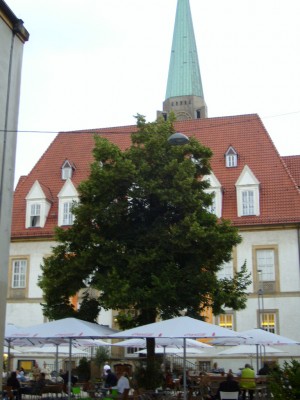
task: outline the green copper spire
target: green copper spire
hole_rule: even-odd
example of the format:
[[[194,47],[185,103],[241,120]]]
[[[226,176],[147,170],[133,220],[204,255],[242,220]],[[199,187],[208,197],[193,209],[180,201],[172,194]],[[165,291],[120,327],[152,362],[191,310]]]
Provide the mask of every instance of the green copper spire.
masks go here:
[[[181,114],[181,119],[198,118],[202,118],[206,117],[206,105],[204,101],[204,97],[195,38],[189,0],[178,0],[172,46],[166,94],[166,99],[164,103],[164,111],[168,112],[172,109],[177,115]],[[179,106],[184,104],[187,106],[179,108]]]

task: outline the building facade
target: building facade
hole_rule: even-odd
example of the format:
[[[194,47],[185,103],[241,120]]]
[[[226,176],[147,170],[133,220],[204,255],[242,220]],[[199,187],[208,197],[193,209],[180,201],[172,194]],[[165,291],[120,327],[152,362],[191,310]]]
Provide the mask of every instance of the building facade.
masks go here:
[[[12,207],[14,176],[14,170],[16,149],[17,127],[19,106],[22,60],[24,43],[28,40],[29,35],[23,25],[23,21],[17,18],[12,11],[3,0],[0,0],[0,322],[0,342],[3,343],[5,315],[6,309],[6,295],[8,283],[9,248],[10,240]],[[1,351],[0,362],[2,366],[3,354]],[[0,378],[0,385],[2,382],[2,375]]]
[[[257,114],[210,118],[201,118],[207,116],[203,92],[176,92],[171,81],[178,88],[177,80],[169,76],[167,94],[163,112],[170,112],[165,106],[180,97],[179,104],[183,109],[172,109],[179,118],[175,124],[176,131],[194,137],[204,145],[212,149],[212,174],[202,178],[210,181],[209,192],[214,194],[214,200],[210,211],[220,218],[229,219],[239,229],[243,242],[233,250],[232,261],[224,265],[219,277],[230,277],[246,262],[248,271],[251,275],[252,283],[249,288],[247,309],[236,312],[227,309],[225,314],[210,317],[211,322],[239,331],[259,327],[300,341],[299,325],[300,315],[300,192],[300,156],[281,157]],[[41,307],[42,293],[37,284],[43,258],[50,254],[53,245],[53,231],[55,226],[69,227],[73,222],[71,207],[72,201],[78,201],[77,185],[88,176],[94,144],[94,135],[101,135],[117,145],[123,150],[130,146],[130,135],[137,130],[136,126],[121,127],[59,133],[52,143],[29,174],[21,178],[15,190],[9,268],[9,280],[7,314],[7,322],[25,326],[40,323],[44,320]],[[178,0],[175,31],[177,22],[187,17],[187,24],[191,24],[189,0]],[[191,112],[186,109],[184,101],[193,95],[203,100]],[[114,310],[100,314],[99,321],[114,327]],[[170,68],[169,74],[180,77],[177,68]],[[195,75],[200,82],[195,86],[202,89],[200,73]],[[300,355],[298,348],[290,349],[296,357]],[[203,106],[199,115],[194,113]],[[179,37],[174,31],[174,37]],[[187,118],[180,117],[188,114]]]

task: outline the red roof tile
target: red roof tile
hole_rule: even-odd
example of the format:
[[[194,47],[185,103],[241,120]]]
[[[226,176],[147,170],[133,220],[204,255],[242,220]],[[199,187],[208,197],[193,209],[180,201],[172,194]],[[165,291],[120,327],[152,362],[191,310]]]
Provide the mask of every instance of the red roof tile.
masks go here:
[[[293,178],[299,183],[299,167],[297,176],[292,167],[296,165],[296,161],[287,162],[287,157],[280,157],[271,139],[258,116],[254,114],[237,116],[181,121],[175,123],[175,130],[196,138],[204,145],[211,148],[213,152],[213,156],[211,164],[214,173],[220,182],[224,191],[223,198],[222,214],[224,218],[229,219],[237,226],[266,225],[286,224],[300,222],[300,194]],[[94,145],[94,134],[98,134],[116,144],[123,150],[130,146],[130,134],[138,129],[135,125],[126,127],[105,128],[81,131],[59,133],[27,177],[22,177],[16,188],[14,198],[12,233],[12,238],[31,237],[51,237],[58,220],[58,202],[57,195],[65,182],[61,178],[61,166],[66,159],[76,165],[72,180],[75,186],[88,177],[90,165],[93,161],[92,152]],[[235,184],[245,165],[248,165],[260,183],[260,216],[249,216],[237,217],[236,192]],[[47,187],[52,196],[53,202],[44,228],[33,228],[25,229],[25,222],[26,196],[36,179],[43,187]],[[234,168],[225,168],[225,153],[229,146],[233,146],[238,154],[238,166]],[[288,169],[292,170],[292,176]]]
[[[289,170],[296,183],[296,184],[300,189],[300,155],[296,155],[292,156],[283,156],[282,158]]]

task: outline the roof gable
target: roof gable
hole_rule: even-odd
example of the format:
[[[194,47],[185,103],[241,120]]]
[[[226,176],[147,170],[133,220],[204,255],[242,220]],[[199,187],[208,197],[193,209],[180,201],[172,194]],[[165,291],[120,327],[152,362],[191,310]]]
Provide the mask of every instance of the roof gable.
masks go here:
[[[58,194],[57,197],[69,197],[71,198],[78,197],[78,193],[74,185],[70,179],[67,179]]]
[[[236,186],[248,186],[259,185],[259,182],[251,170],[248,166],[249,165],[245,165],[242,172],[239,177],[236,183]]]

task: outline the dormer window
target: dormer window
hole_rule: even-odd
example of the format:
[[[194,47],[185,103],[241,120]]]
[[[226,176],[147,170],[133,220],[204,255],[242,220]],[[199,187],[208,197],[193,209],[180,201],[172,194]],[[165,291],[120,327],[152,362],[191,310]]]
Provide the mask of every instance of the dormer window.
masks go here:
[[[73,170],[75,169],[71,163],[67,160],[63,163],[61,170],[62,181],[63,180],[71,179],[72,178]]]
[[[36,180],[26,197],[26,220],[25,224],[26,228],[33,228],[40,227],[40,228],[44,227],[51,206],[52,200],[51,193],[48,188],[41,184]]]
[[[78,193],[75,187],[70,179],[67,179],[62,188],[58,194],[59,203],[58,226],[65,226],[72,225],[74,221],[74,216],[72,212],[72,209],[75,204],[78,203],[79,198]]]
[[[256,216],[260,215],[260,196],[259,187],[260,183],[253,173],[250,168],[246,165],[243,170],[238,179],[235,185],[237,193],[237,203],[238,215],[239,217],[246,216]]]
[[[209,189],[205,189],[205,192],[211,194],[212,196],[212,202],[208,209],[209,212],[216,215],[220,219],[222,215],[222,189],[221,184],[214,174],[211,171],[211,174],[203,177],[203,180],[205,180],[209,181],[210,185]]]
[[[40,227],[40,218],[41,208],[41,204],[37,203],[33,203],[30,207],[30,227]]]
[[[226,152],[225,154],[226,166],[226,167],[230,168],[237,167],[238,155],[234,148],[231,145]]]

